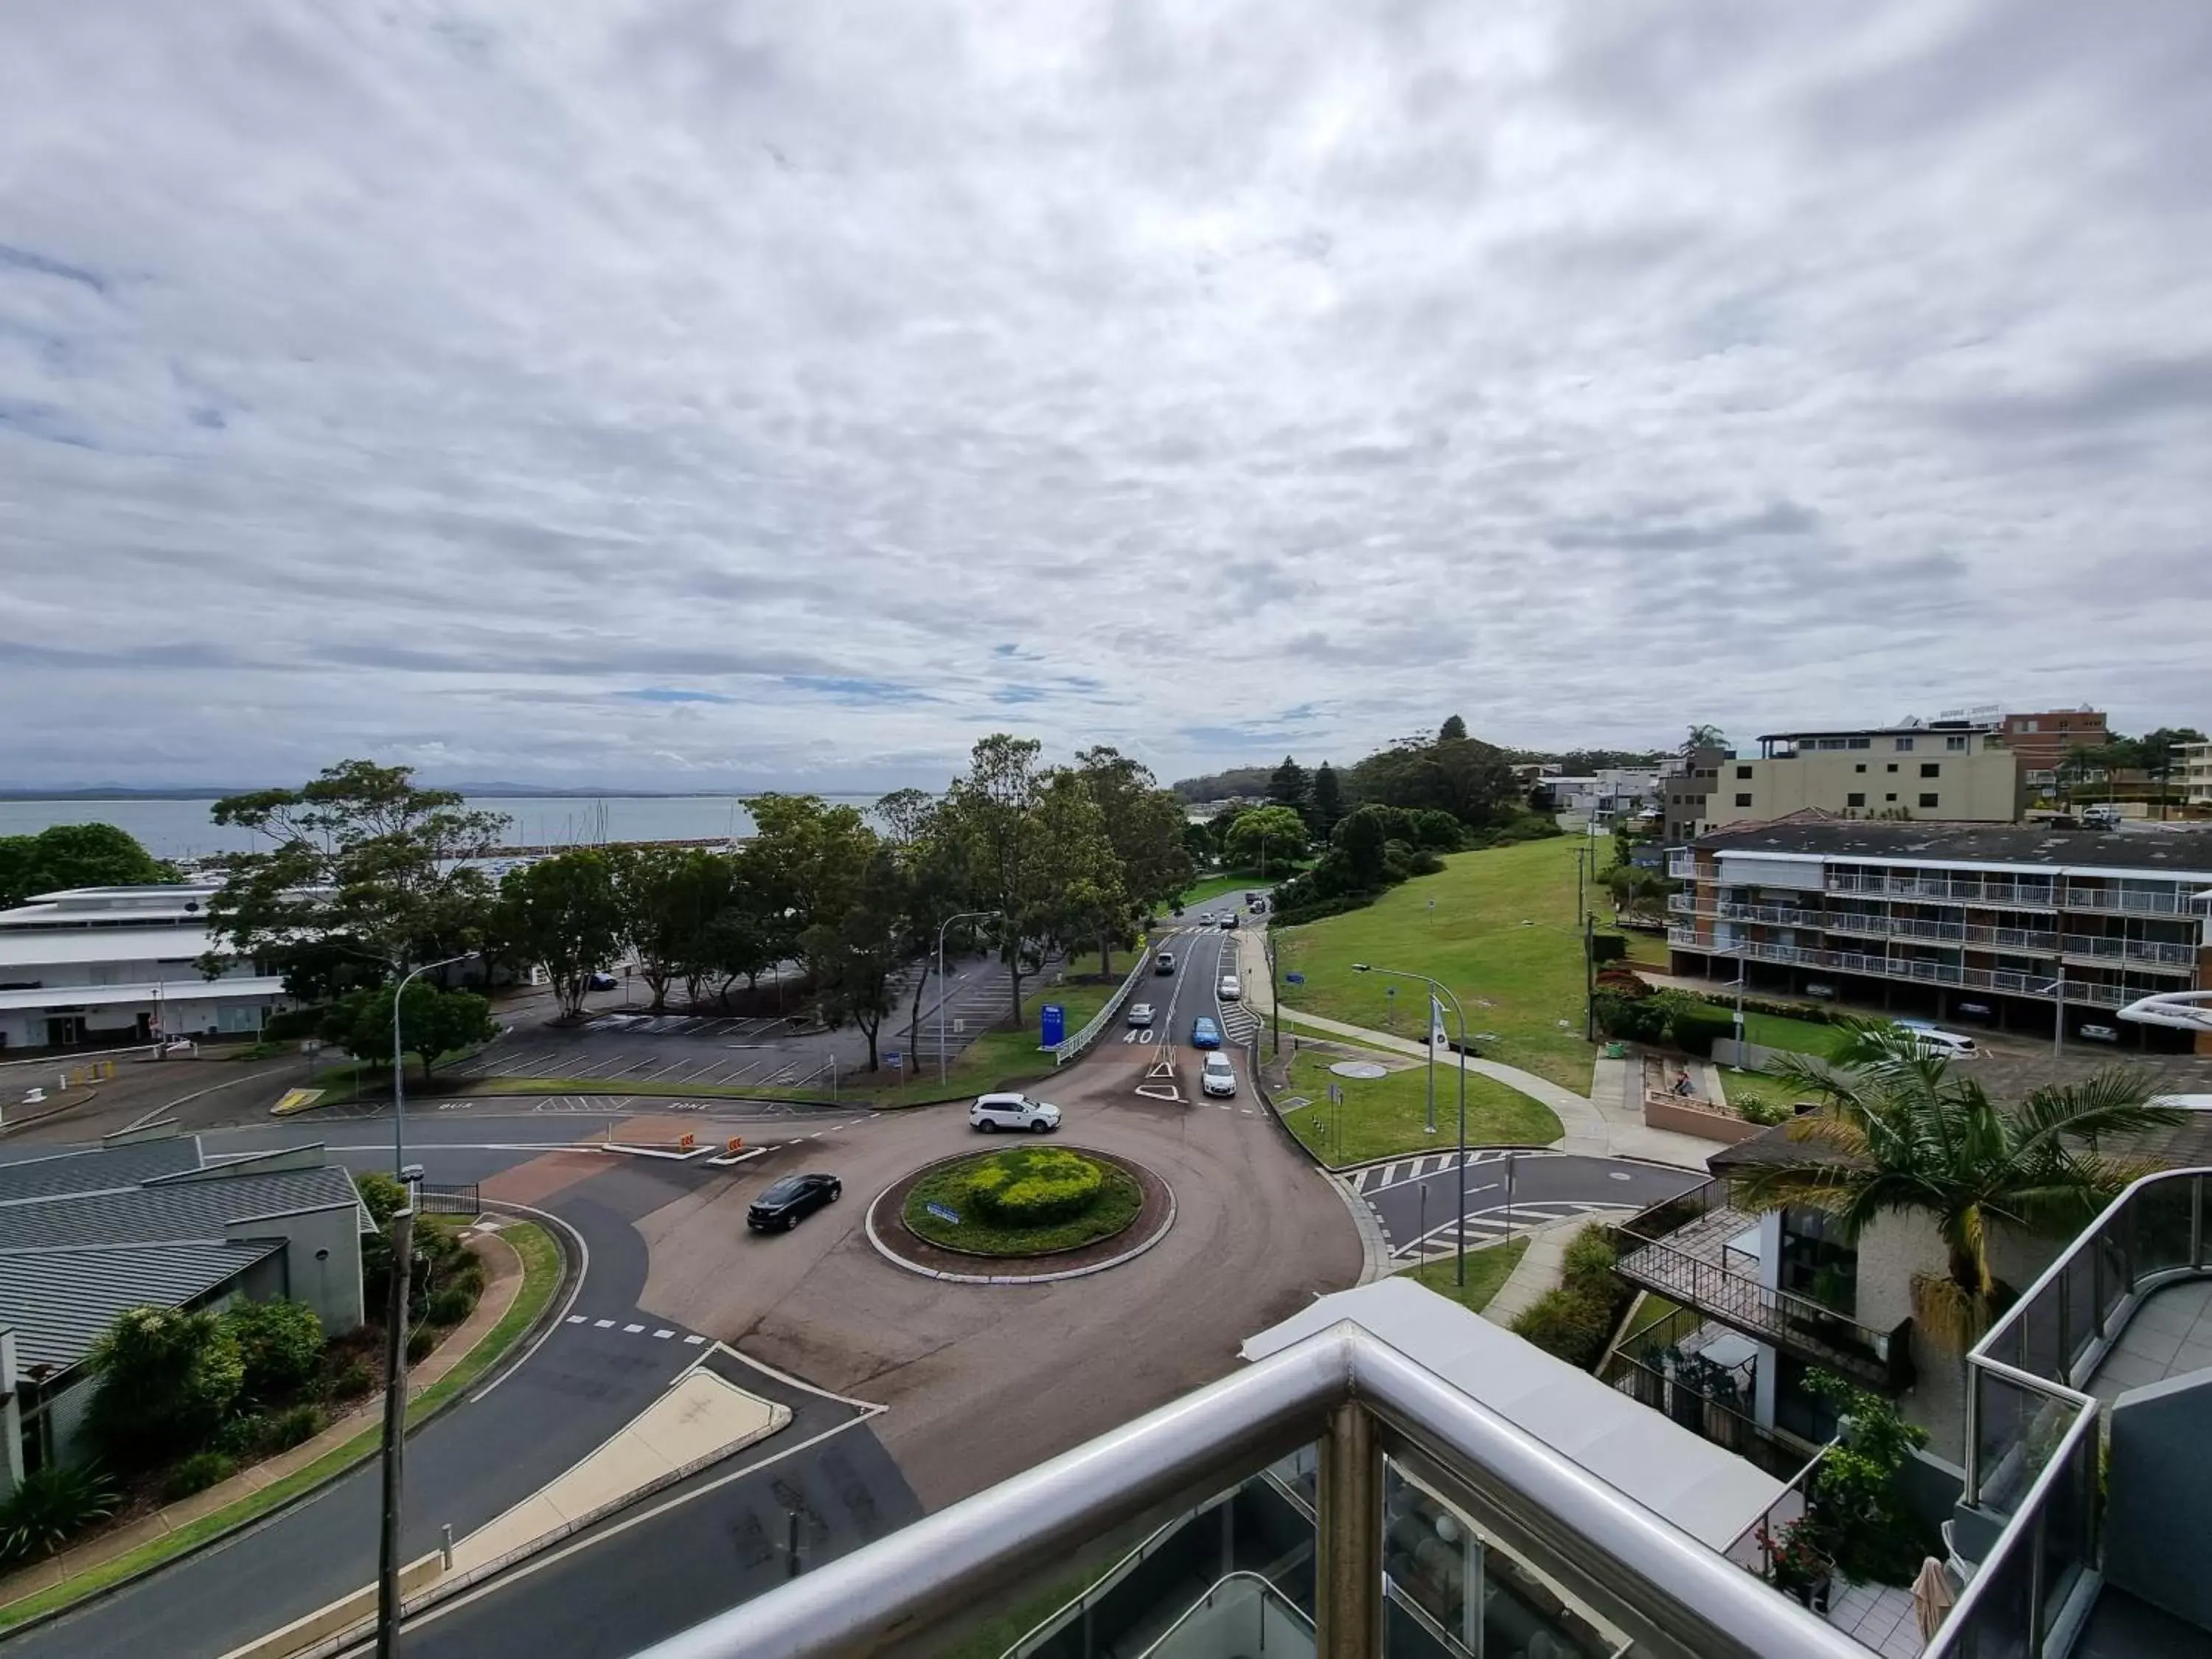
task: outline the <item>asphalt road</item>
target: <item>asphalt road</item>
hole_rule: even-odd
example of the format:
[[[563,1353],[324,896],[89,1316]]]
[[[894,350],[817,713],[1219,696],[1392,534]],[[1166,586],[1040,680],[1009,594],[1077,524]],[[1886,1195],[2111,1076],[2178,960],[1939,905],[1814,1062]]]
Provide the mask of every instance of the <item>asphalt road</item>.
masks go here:
[[[1487,1244],[1536,1224],[1584,1215],[1626,1214],[1690,1189],[1705,1178],[1698,1173],[1625,1159],[1528,1152],[1510,1154],[1495,1150],[1470,1150],[1466,1177],[1468,1247]],[[1368,1166],[1352,1178],[1380,1222],[1394,1256],[1403,1258],[1446,1254],[1456,1246],[1455,1216],[1461,1182],[1456,1152],[1449,1150]]]

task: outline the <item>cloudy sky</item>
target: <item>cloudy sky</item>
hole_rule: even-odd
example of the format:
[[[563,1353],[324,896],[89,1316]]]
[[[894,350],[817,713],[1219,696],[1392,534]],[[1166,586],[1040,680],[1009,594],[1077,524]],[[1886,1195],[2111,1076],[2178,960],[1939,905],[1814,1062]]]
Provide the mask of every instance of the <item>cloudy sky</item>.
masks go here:
[[[2106,706],[2120,729],[2212,721],[2212,11],[2172,0],[1552,0],[947,4],[942,0],[376,0],[376,4],[11,0],[0,70],[0,783],[277,781],[363,753],[450,779],[842,786],[939,781],[982,732],[1119,743],[1168,775],[1291,751],[1341,758],[1456,709],[1480,735],[1526,745],[1666,743],[1692,719],[1753,732],[1987,703]]]

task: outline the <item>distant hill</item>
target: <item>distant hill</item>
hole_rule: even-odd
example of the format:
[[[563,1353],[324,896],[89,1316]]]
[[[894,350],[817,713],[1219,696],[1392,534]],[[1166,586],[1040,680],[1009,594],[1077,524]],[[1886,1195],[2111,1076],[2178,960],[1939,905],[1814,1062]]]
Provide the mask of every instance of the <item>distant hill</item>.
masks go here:
[[[1218,774],[1203,775],[1176,781],[1170,787],[1173,793],[1186,804],[1219,800],[1232,796],[1264,796],[1274,767],[1264,765],[1234,769]]]

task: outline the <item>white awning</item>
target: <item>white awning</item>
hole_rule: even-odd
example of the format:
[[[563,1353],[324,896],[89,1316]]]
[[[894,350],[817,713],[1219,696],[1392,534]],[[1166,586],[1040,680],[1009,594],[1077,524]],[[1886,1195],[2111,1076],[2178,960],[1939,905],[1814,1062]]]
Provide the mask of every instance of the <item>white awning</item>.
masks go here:
[[[0,1012],[56,1008],[69,1009],[133,1004],[200,1002],[221,1000],[261,1000],[285,995],[282,976],[173,981],[162,984],[58,986],[0,991]]]
[[[1783,1482],[1584,1372],[1407,1279],[1393,1276],[1359,1288],[1322,1297],[1305,1310],[1247,1340],[1240,1352],[1246,1361],[1258,1360],[1347,1319],[1710,1547],[1723,1552],[1767,1511],[1785,1488]]]

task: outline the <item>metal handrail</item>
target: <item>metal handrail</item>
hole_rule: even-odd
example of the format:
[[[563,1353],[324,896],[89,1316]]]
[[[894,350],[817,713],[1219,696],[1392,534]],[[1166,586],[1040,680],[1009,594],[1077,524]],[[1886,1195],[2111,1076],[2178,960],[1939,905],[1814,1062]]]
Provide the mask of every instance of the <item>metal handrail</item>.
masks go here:
[[[1211,1605],[1214,1596],[1232,1582],[1258,1584],[1262,1599],[1272,1598],[1297,1616],[1310,1632],[1315,1630],[1315,1621],[1263,1575],[1249,1570],[1237,1570],[1224,1575],[1170,1625],[1169,1628],[1136,1656],[1134,1659],[1152,1659],[1186,1622]]]
[[[1542,1442],[1348,1320],[649,1649],[649,1659],[808,1659],[932,1653],[995,1599],[1017,1593],[1105,1536],[1179,1511],[1342,1424],[1370,1423],[1420,1449],[1522,1527],[1537,1529],[1562,1561],[1602,1582],[1624,1610],[1653,1632],[1652,1654],[1864,1659],[1851,1639]],[[1334,1443],[1324,1463],[1324,1516],[1337,1516],[1317,1537],[1322,1571],[1372,1558],[1379,1547],[1380,1504],[1352,1503],[1328,1471],[1350,1455]],[[1321,1622],[1326,1644],[1334,1616],[1325,1601]]]
[[[1111,998],[1084,1027],[1050,1048],[1055,1068],[1083,1054],[1126,1002],[1139,978],[1150,971],[1149,948],[1140,948],[1130,971]]]
[[[1165,1522],[1126,1554],[1108,1566],[1083,1589],[1047,1614],[1022,1634],[1005,1651],[1000,1659],[1014,1659],[1028,1644],[1054,1629],[1073,1613],[1080,1613],[1094,1597],[1117,1588],[1126,1570],[1146,1559],[1164,1542],[1202,1511],[1194,1510]]]

